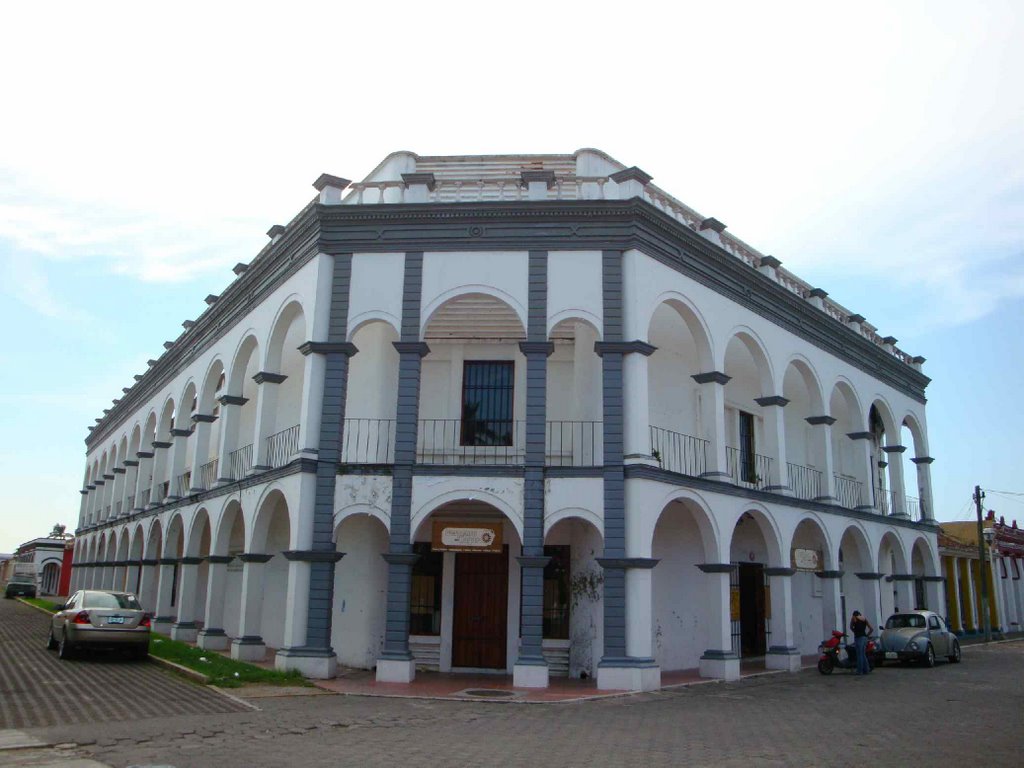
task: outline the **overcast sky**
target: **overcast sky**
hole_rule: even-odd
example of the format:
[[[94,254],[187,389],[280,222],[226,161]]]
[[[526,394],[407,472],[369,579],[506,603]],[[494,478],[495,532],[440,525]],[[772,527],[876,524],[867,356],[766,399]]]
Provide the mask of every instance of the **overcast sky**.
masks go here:
[[[0,13],[0,105],[0,372],[0,553],[77,517],[87,428],[145,365],[233,276],[229,269],[264,246],[269,225],[288,221],[314,194],[310,184],[322,171],[358,180],[397,148],[425,154],[566,153],[591,145],[652,174],[661,186],[866,317],[910,353],[926,356],[934,492],[939,519],[965,519],[973,486],[1022,493],[1021,323],[1024,318],[1024,12],[1019,2],[757,3],[386,3],[364,11],[354,3],[284,4],[6,3]],[[1024,524],[1024,498],[989,493],[988,505]]]

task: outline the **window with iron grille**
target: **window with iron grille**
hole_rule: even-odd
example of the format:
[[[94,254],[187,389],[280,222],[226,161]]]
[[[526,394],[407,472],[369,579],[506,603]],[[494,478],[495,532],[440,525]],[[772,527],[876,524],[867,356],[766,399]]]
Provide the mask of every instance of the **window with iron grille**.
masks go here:
[[[754,483],[758,481],[755,465],[755,438],[754,415],[740,410],[739,415],[739,433],[740,469],[742,482]]]
[[[566,545],[545,545],[543,551],[550,559],[544,569],[543,614],[543,637],[549,639],[569,639],[570,621],[570,547]]]
[[[461,446],[512,446],[513,421],[514,361],[465,361],[463,372]]]
[[[429,542],[418,542],[413,544],[413,552],[420,556],[412,566],[412,577],[410,607],[410,635],[440,635],[443,562],[443,553],[433,551]]]

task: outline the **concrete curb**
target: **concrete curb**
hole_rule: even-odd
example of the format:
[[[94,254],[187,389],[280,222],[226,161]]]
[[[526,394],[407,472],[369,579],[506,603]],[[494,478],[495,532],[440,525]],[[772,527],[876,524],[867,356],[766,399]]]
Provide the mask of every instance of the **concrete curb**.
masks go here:
[[[52,611],[46,609],[28,602],[24,598],[18,597],[20,598],[15,598],[18,602],[31,608],[44,613],[47,615],[52,617],[56,612]]]
[[[207,685],[210,678],[205,674],[176,663],[151,654],[148,655],[149,660],[172,671],[189,678],[196,682]],[[215,688],[217,686],[210,686]]]

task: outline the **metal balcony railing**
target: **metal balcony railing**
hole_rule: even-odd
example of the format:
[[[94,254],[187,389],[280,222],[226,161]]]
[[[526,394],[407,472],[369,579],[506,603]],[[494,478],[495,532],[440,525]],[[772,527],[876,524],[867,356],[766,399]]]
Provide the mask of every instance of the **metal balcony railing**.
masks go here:
[[[249,444],[229,453],[228,458],[228,472],[227,477],[233,480],[238,480],[244,478],[252,468],[253,464],[253,444]]]
[[[560,467],[595,467],[603,465],[603,421],[547,421],[545,433],[545,462],[547,466]]]
[[[174,487],[174,495],[180,497],[184,497],[189,495],[192,486],[191,481],[191,470],[189,469],[175,478]]]
[[[890,515],[896,513],[896,498],[897,494],[893,491],[875,486],[874,490],[875,496],[875,508],[883,514]]]
[[[822,473],[814,468],[787,462],[788,476],[788,483],[797,499],[810,500],[821,497]]]
[[[732,479],[733,484],[743,487],[758,489],[763,489],[770,483],[770,468],[773,460],[769,457],[727,446],[726,451],[729,475]]]
[[[295,425],[270,436],[266,439],[267,464],[273,468],[281,467],[288,463],[298,451],[299,445],[299,425]]]
[[[710,443],[703,439],[650,425],[651,450],[654,457],[663,469],[692,477],[699,477],[707,471],[707,453]]]
[[[840,505],[845,508],[851,509],[855,509],[863,504],[863,483],[853,479],[836,474],[834,474],[835,493]]]
[[[218,459],[214,458],[200,466],[198,474],[197,483],[195,487],[202,490],[210,490],[215,484],[217,479]]]
[[[417,463],[439,465],[522,465],[525,461],[525,422],[499,419],[476,419],[472,420],[452,419],[427,419],[419,421],[416,457]]]
[[[394,419],[349,418],[344,421],[343,443],[339,462],[343,464],[390,464],[394,462],[395,431],[396,423]]]

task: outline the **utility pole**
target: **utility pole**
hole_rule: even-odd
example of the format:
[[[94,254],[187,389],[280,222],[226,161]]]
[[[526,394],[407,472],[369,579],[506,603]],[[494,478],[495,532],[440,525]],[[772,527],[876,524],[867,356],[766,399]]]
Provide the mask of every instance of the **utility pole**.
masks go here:
[[[979,570],[981,593],[981,609],[985,640],[990,643],[992,639],[986,572],[987,561],[985,550],[985,541],[983,533],[983,509],[982,502],[985,497],[979,486],[976,486],[974,496],[977,514],[977,528],[979,559]]]

